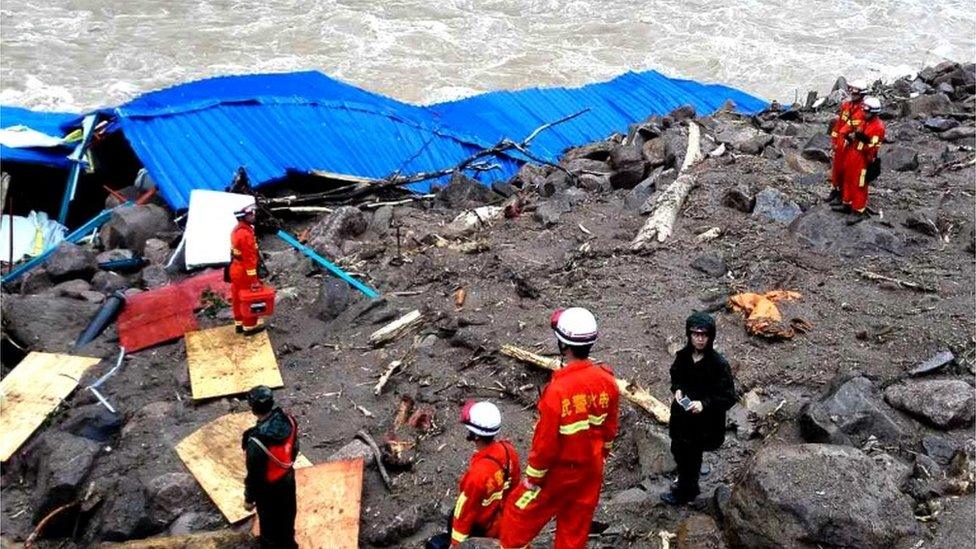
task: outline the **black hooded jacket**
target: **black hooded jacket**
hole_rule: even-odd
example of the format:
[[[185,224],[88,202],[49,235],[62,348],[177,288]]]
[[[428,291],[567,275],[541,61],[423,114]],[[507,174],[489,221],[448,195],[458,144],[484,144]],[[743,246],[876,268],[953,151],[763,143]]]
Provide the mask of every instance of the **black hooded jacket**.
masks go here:
[[[243,433],[242,440],[242,448],[246,453],[245,501],[253,502],[267,492],[266,470],[268,465],[269,458],[259,446],[250,441],[251,436],[255,438],[267,447],[280,445],[292,434],[292,424],[289,420],[288,415],[279,407],[275,407],[267,417]],[[296,434],[291,458],[293,462],[299,451],[299,442]],[[282,480],[293,482],[294,471],[290,470]]]
[[[703,407],[702,412],[695,414],[685,410],[676,402],[672,402],[669,431],[672,442],[699,445],[708,450],[718,449],[724,441],[726,413],[736,402],[734,383],[729,364],[722,355],[713,349],[716,330],[714,321],[711,316],[704,313],[695,313],[688,318],[686,325],[687,344],[676,355],[670,370],[672,394],[679,389],[690,399],[701,401]],[[694,363],[690,333],[693,327],[708,329],[709,340],[702,359],[698,363]]]

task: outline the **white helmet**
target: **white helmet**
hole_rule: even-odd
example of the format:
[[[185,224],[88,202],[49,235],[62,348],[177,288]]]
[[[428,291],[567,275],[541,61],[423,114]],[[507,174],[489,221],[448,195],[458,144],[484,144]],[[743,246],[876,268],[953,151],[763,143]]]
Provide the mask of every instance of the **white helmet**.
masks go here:
[[[462,408],[461,415],[461,422],[471,433],[481,436],[490,437],[497,434],[501,425],[501,415],[497,406],[490,402],[486,401],[470,401]]]
[[[591,345],[596,341],[598,334],[597,323],[592,313],[585,308],[577,307],[557,310],[551,316],[551,326],[558,340],[569,346],[582,346]]]
[[[867,96],[863,101],[863,107],[866,112],[875,113],[879,113],[881,109],[881,102],[877,97],[873,96]]]
[[[862,93],[868,89],[868,85],[866,81],[860,79],[856,79],[848,82],[848,89],[856,90]]]

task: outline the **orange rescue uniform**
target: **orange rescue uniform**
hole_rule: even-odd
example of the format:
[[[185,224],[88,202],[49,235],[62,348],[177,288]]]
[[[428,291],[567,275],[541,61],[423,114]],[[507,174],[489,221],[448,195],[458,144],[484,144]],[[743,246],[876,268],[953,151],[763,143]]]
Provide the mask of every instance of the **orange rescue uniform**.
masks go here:
[[[868,194],[867,168],[876,159],[885,135],[885,127],[879,116],[875,116],[864,122],[857,131],[852,132],[850,141],[847,146],[846,165],[844,169],[843,202],[851,207],[855,212],[863,212],[867,206]]]
[[[519,456],[509,441],[496,441],[474,454],[471,459],[468,470],[460,481],[460,491],[455,505],[451,528],[451,547],[456,546],[472,535],[498,539],[503,505],[512,488],[520,483]]]
[[[555,549],[586,548],[592,517],[598,502],[603,479],[604,463],[617,432],[619,409],[619,392],[611,367],[586,360],[574,360],[554,373],[538,404],[539,416],[525,474],[538,488],[530,490],[520,485],[507,500],[503,516],[500,541],[503,548],[526,547],[551,518],[556,518]]]
[[[231,235],[231,262],[229,270],[229,274],[231,281],[231,292],[233,316],[236,324],[246,329],[255,328],[258,324],[258,317],[252,314],[249,309],[242,304],[240,298],[240,293],[261,282],[257,275],[258,249],[253,226],[242,220],[234,228]]]
[[[846,155],[849,150],[846,141],[846,136],[850,133],[857,130],[863,123],[864,119],[863,100],[849,101],[842,103],[836,119],[831,129],[831,140],[833,152],[831,183],[836,190],[842,191],[844,176],[844,171],[846,167]]]

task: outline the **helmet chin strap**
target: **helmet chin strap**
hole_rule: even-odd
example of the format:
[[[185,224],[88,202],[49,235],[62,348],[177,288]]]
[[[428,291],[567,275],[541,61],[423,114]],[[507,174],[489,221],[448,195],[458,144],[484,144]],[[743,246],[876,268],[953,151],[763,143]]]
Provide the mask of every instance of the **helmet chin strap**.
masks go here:
[[[559,352],[559,358],[561,367],[565,365],[565,354],[567,347],[567,345],[557,338],[557,344]]]

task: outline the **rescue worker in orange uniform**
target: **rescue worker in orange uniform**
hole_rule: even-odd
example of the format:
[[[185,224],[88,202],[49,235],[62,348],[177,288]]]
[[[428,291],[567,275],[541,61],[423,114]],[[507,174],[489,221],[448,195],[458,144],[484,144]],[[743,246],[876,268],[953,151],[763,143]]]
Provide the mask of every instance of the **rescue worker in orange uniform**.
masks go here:
[[[502,510],[506,498],[520,481],[519,457],[513,445],[508,441],[495,439],[501,425],[501,413],[495,405],[487,401],[475,402],[471,401],[464,406],[461,413],[461,422],[468,430],[467,440],[474,442],[477,451],[472,457],[467,471],[460,481],[460,489],[450,524],[450,546],[455,547],[470,537],[499,538]]]
[[[592,518],[598,502],[604,473],[604,463],[617,432],[619,408],[619,392],[611,367],[591,361],[588,356],[598,334],[596,320],[587,309],[576,307],[554,312],[551,322],[564,363],[561,369],[554,372],[538,403],[539,416],[523,480],[508,499],[503,515],[500,541],[503,548],[525,548],[554,516],[556,527],[554,547],[558,549],[580,549],[586,547]]]
[[[246,470],[244,499],[246,509],[251,510],[256,507],[260,526],[260,547],[270,549],[296,549],[294,526],[297,511],[294,463],[299,451],[297,423],[294,417],[274,405],[273,392],[266,386],[256,386],[249,391],[248,399],[252,412],[257,418],[256,425],[243,432],[241,445],[245,453]]]
[[[843,203],[855,213],[864,215],[866,211],[868,196],[868,185],[874,174],[869,174],[872,165],[876,159],[885,136],[885,126],[878,115],[881,109],[880,100],[875,97],[866,97],[864,101],[864,122],[846,136],[848,150],[844,172]]]
[[[234,213],[238,221],[231,234],[231,262],[229,268],[232,308],[237,333],[253,334],[263,330],[263,323],[260,318],[251,313],[248,307],[243,304],[240,298],[241,292],[254,289],[261,284],[257,273],[259,256],[254,227],[256,219],[256,206],[251,204]]]
[[[850,132],[856,130],[863,122],[864,117],[863,108],[863,99],[867,84],[862,81],[853,81],[846,86],[851,98],[841,104],[838,114],[832,125],[830,134],[833,154],[831,177],[831,191],[827,200],[838,205],[841,201],[843,189],[844,172],[846,165],[847,142],[846,137]]]

